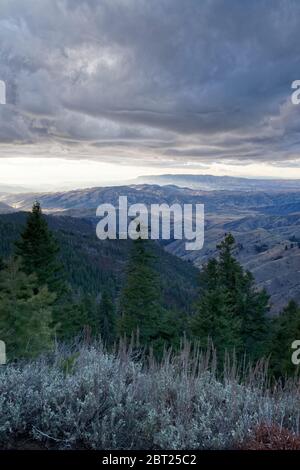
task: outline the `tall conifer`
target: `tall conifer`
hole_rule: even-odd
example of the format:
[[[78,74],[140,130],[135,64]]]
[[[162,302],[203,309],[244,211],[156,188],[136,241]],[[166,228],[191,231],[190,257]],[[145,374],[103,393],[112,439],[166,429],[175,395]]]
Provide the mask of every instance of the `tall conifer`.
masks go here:
[[[39,202],[35,202],[32,207],[32,211],[28,216],[26,225],[24,230],[21,234],[20,240],[16,242],[16,255],[20,257],[22,265],[22,270],[27,274],[36,274],[38,281],[41,286],[47,285],[49,290],[59,295],[64,289],[65,285],[63,281],[63,273],[61,265],[58,261],[59,246],[48,226],[47,222],[42,213],[41,207]]]
[[[244,270],[234,256],[235,242],[234,238],[231,234],[227,234],[222,242],[217,246],[219,253],[218,258],[209,261],[200,275],[200,294],[191,323],[191,329],[194,336],[200,339],[202,344],[209,337],[220,351],[234,349],[238,351],[245,352],[255,360],[265,352],[263,345],[266,339],[268,331],[268,322],[267,317],[269,297],[265,290],[259,291],[255,288],[254,279],[251,273]]]
[[[164,319],[166,315],[166,311],[162,306],[161,292],[159,278],[153,266],[155,260],[150,250],[149,242],[139,238],[133,242],[133,245],[127,271],[127,276],[120,298],[120,313],[119,330],[120,334],[129,337],[138,330],[141,344],[154,346],[162,341],[164,326]]]

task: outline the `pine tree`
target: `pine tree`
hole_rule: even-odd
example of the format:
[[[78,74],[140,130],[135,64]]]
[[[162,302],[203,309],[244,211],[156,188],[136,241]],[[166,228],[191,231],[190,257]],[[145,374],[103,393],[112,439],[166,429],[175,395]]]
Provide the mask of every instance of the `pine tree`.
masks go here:
[[[71,289],[67,285],[61,263],[58,261],[59,249],[58,243],[49,229],[47,222],[43,214],[39,202],[34,202],[32,211],[28,216],[25,228],[16,244],[16,254],[21,260],[21,268],[27,275],[34,274],[37,276],[37,291],[40,287],[47,286],[50,292],[55,293],[55,301],[52,307],[53,328],[55,327],[59,339],[70,339],[74,333],[79,334],[79,328],[78,324],[83,321],[82,310],[73,302]]]
[[[247,271],[242,278],[242,283],[239,297],[238,298],[238,311],[242,318],[242,328],[241,332],[244,349],[253,360],[256,360],[266,355],[267,339],[269,334],[270,322],[269,318],[267,316],[269,309],[269,296],[265,289],[259,290],[256,289],[253,275]]]
[[[116,316],[114,304],[106,291],[104,291],[98,309],[97,322],[99,326],[98,328],[98,332],[101,336],[105,344],[112,345],[116,338]]]
[[[292,343],[296,340],[300,339],[300,307],[293,299],[280,314],[280,315],[273,320],[268,351],[270,355],[270,366],[275,376],[293,375],[300,372],[299,367],[298,368],[293,364],[291,359],[293,351],[291,348]]]
[[[232,235],[228,234],[218,246],[219,255],[217,259],[210,260],[204,268],[200,276],[200,297],[195,309],[195,315],[191,322],[191,330],[193,335],[200,340],[201,345],[206,343],[209,336],[216,348],[222,353],[225,349],[230,350],[234,348],[237,351],[246,352],[255,360],[263,354],[263,347],[267,334],[268,321],[266,317],[269,298],[265,291],[258,291],[255,287],[253,277],[250,272],[245,272],[243,268],[234,257],[235,241]]]
[[[54,305],[53,310],[54,326],[55,324],[58,339],[65,341],[69,341],[77,337],[84,335],[89,335],[90,337],[100,335],[99,326],[99,321],[97,317],[97,310],[96,299],[89,294],[81,295],[76,299],[71,292],[63,297],[64,302],[63,302],[58,305]]]
[[[162,306],[159,278],[153,267],[154,258],[149,248],[149,242],[139,239],[133,242],[133,246],[127,272],[127,277],[120,298],[120,309],[119,332],[121,336],[125,335],[129,337],[139,331],[139,337],[141,344],[156,347],[160,347],[163,340],[164,324],[164,320],[166,316],[166,311]]]
[[[245,271],[238,261],[234,258],[235,242],[234,237],[229,232],[218,247],[219,253],[219,268],[220,278],[218,282],[228,291],[229,303],[232,309],[232,313],[241,320],[241,338],[244,350],[250,355],[252,359],[257,359],[263,355],[264,351],[264,345],[268,332],[268,320],[266,315],[269,309],[269,297],[264,289],[260,290],[256,290],[253,276],[249,271]]]
[[[66,342],[72,340],[76,337],[81,335],[83,331],[87,324],[87,314],[85,308],[83,308],[83,304],[78,302],[74,301],[71,294],[68,297],[68,301],[66,301],[66,297],[64,298],[65,302],[53,306],[53,325],[55,328],[57,338],[62,341]]]
[[[49,229],[46,221],[43,215],[39,202],[34,202],[32,211],[28,216],[26,225],[24,230],[21,234],[20,240],[16,242],[16,255],[21,258],[22,266],[22,270],[27,274],[36,274],[40,286],[47,285],[49,290],[56,293],[58,298],[65,289],[62,267],[58,261],[59,246],[52,233]]]
[[[230,351],[234,350],[239,351],[242,345],[241,334],[241,319],[235,315],[231,300],[230,292],[220,281],[219,265],[216,259],[211,259],[207,264],[200,276],[200,297],[195,306],[195,314],[191,321],[191,330],[192,334],[199,342],[201,347],[206,349],[211,341],[221,357],[224,355],[225,350]]]
[[[24,357],[34,357],[40,353],[47,350],[51,347],[52,341],[53,331],[51,327],[52,317],[51,306],[55,298],[55,294],[49,293],[47,287],[37,288],[37,279],[35,275],[28,275],[20,270],[20,260],[10,260],[6,268],[0,271],[0,338],[6,343],[8,358],[12,360]]]

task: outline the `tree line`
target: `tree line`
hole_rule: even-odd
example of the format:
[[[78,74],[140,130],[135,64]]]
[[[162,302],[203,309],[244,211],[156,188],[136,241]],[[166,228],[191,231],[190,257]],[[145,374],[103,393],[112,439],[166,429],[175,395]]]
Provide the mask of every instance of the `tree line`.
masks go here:
[[[106,290],[97,296],[87,295],[78,296],[67,282],[64,267],[59,261],[59,247],[43,216],[40,204],[36,202],[28,216],[25,228],[15,246],[14,255],[9,259],[0,261],[0,338],[5,341],[9,359],[29,358],[51,350],[54,340],[69,341],[80,335],[90,338],[99,337],[110,347],[121,337],[131,338],[133,334],[137,336],[139,344],[145,348],[151,348],[159,357],[165,348],[178,348],[183,335],[205,350],[212,342],[220,358],[227,352],[234,352],[240,357],[246,354],[249,359],[256,360],[262,357],[270,357],[271,368],[276,376],[294,374],[296,369],[291,360],[291,343],[300,337],[300,307],[292,300],[278,317],[272,319],[269,315],[269,297],[266,291],[257,289],[252,274],[244,269],[234,256],[235,240],[231,234],[226,234],[223,241],[218,245],[218,255],[208,261],[199,274],[199,291],[197,299],[191,308],[191,314],[163,306],[161,282],[156,258],[153,251],[153,242],[140,239],[133,242],[123,285],[120,293],[116,299],[112,299]]]

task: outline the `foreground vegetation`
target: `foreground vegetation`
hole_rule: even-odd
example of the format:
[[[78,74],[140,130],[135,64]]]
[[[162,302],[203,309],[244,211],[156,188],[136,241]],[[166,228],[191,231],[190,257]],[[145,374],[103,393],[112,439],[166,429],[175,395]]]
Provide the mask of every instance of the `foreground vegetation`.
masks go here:
[[[192,354],[189,344],[185,343],[178,354],[165,353],[162,361],[158,363],[150,356],[136,360],[137,351],[122,345],[114,352],[106,352],[103,346],[95,343],[94,345],[60,346],[51,354],[38,359],[9,365],[0,369],[0,440],[2,448],[15,447],[20,439],[32,444],[37,443],[45,448],[133,449],[214,449],[243,448],[244,443],[250,442],[252,447],[257,427],[261,425],[276,429],[295,443],[300,424],[299,412],[300,398],[299,383],[290,381],[283,386],[279,383],[269,386],[265,362],[252,367],[238,367],[235,361],[226,359],[221,373],[217,373],[215,352],[211,351],[204,355],[195,350]]]

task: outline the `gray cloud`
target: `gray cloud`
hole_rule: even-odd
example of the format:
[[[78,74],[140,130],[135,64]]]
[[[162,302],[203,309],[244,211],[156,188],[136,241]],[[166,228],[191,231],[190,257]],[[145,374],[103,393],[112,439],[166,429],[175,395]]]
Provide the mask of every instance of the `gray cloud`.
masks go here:
[[[299,159],[300,127],[300,108],[290,104],[291,82],[300,78],[300,56],[297,50],[300,25],[300,3],[295,0],[254,0],[250,2],[235,0],[79,0],[2,0],[0,6],[0,70],[8,90],[8,105],[0,110],[0,142],[7,144],[57,142],[65,146],[77,147],[80,156],[80,146],[90,144],[92,158],[101,158],[107,154],[138,157],[157,156],[179,160],[218,161],[226,158],[275,162]]]

